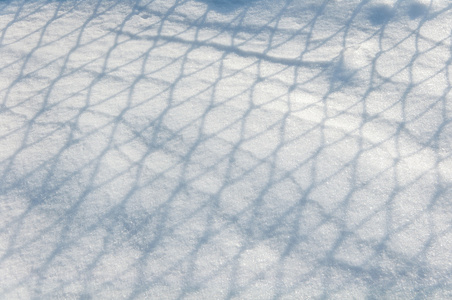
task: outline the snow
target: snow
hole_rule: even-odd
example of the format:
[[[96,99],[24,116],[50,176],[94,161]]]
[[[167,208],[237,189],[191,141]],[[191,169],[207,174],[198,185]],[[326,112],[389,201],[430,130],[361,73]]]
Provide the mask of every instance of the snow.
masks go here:
[[[311,299],[416,298],[447,299],[452,297],[452,26],[452,4],[442,0],[383,1],[197,0],[110,0],[26,1],[0,1],[0,296],[9,299]]]

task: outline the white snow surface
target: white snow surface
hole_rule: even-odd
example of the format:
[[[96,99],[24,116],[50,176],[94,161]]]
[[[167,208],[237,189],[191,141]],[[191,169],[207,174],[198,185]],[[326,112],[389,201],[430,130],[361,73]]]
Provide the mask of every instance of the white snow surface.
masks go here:
[[[380,1],[222,0],[48,0],[26,1],[0,1],[0,299],[318,299],[451,299],[452,293],[452,3],[447,0]]]

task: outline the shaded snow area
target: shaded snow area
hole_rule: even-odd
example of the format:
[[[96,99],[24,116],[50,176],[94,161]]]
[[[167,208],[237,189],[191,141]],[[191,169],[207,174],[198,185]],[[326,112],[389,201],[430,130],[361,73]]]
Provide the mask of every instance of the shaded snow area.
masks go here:
[[[447,0],[380,1],[222,0],[66,0],[0,1],[0,299],[387,299],[451,299],[452,293],[452,3]]]

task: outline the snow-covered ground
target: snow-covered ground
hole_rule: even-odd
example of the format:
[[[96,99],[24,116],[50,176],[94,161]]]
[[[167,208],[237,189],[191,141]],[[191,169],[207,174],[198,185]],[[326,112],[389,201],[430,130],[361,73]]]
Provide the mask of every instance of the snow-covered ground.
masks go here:
[[[0,299],[280,299],[350,298],[451,299],[452,293],[452,2],[445,0],[358,1],[282,0],[66,0],[11,1],[0,1]]]

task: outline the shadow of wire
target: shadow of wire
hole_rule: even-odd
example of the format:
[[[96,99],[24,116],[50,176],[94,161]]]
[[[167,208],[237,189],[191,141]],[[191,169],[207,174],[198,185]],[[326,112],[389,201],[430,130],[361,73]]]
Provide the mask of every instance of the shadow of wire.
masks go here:
[[[245,298],[319,297],[348,296],[356,289],[365,297],[388,297],[408,288],[408,295],[423,298],[450,292],[451,269],[438,267],[429,258],[451,234],[451,225],[443,222],[450,213],[451,186],[440,169],[451,157],[446,144],[452,126],[447,112],[450,92],[451,36],[439,42],[421,35],[421,28],[432,18],[425,7],[395,7],[388,10],[364,1],[353,8],[346,24],[322,33],[321,18],[335,12],[329,0],[312,6],[313,14],[296,28],[285,28],[284,19],[293,15],[297,2],[284,1],[263,24],[250,24],[251,5],[235,2],[233,13],[208,5],[198,16],[191,16],[182,9],[191,2],[177,1],[167,7],[154,6],[154,1],[91,1],[86,8],[79,2],[3,2],[0,10],[11,18],[1,32],[0,49],[9,55],[0,70],[14,74],[1,88],[0,146],[9,150],[0,156],[0,186],[2,209],[0,267],[5,275],[0,293],[5,297],[118,297],[131,299],[160,297]],[[361,54],[352,44],[355,18],[366,18],[374,28],[363,32],[368,41],[378,41],[379,49],[365,65],[348,65],[348,50]],[[396,10],[405,10],[412,21],[420,22],[415,30],[407,30],[406,38],[388,49],[381,46]],[[447,78],[440,95],[431,95],[423,110],[413,114],[409,108],[422,88],[441,75]],[[393,49],[400,49],[414,36],[411,58],[390,74],[382,74],[377,65],[391,58]],[[417,62],[438,49],[449,54],[449,59],[421,80],[414,79]],[[54,13],[22,36],[13,33],[16,27],[51,7]],[[443,114],[426,140],[415,131],[434,110]],[[66,34],[53,34],[52,29],[74,13],[86,17]],[[434,152],[435,161],[414,171],[406,165]],[[219,11],[232,16],[229,21],[212,20],[210,15]],[[300,47],[297,56],[280,56],[277,52]],[[415,139],[421,146],[406,154],[405,145]],[[22,56],[13,52],[23,44],[33,46]],[[118,24],[108,19],[120,10],[124,17]],[[387,129],[372,141],[371,128]],[[404,249],[398,243],[407,240],[416,250]],[[350,96],[346,103],[340,103],[340,92]],[[401,118],[393,118],[392,111],[400,108]],[[327,51],[328,58],[319,59],[315,54]],[[438,18],[450,11],[450,6],[434,16]],[[381,162],[369,167],[377,157]]]

